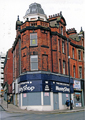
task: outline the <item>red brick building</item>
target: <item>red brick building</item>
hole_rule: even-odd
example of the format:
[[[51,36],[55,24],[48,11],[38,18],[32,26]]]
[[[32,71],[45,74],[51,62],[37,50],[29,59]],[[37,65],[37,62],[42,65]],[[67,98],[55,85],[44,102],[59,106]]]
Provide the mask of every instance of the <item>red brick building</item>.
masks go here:
[[[34,3],[29,6],[29,8],[24,17],[26,19],[25,22],[20,21],[18,16],[18,18],[16,22],[16,38],[14,42],[12,50],[13,56],[13,87],[14,99],[14,103],[15,105],[19,105],[22,109],[26,108],[29,110],[36,110],[34,109],[43,110],[64,109],[65,107],[65,103],[67,96],[69,99],[70,93],[73,100],[74,99],[75,106],[83,106],[84,104],[84,97],[82,100],[84,89],[84,61],[83,57],[84,53],[84,39],[83,32],[82,28],[79,34],[78,34],[74,28],[66,31],[66,21],[61,12],[58,14],[50,16],[49,16],[48,20],[40,4]],[[27,102],[28,98],[32,99],[32,101]],[[33,102],[36,98],[37,96],[39,100]],[[70,82],[69,79],[69,69],[70,67]],[[68,68],[68,59],[69,61],[69,65],[70,65]],[[56,100],[58,104],[56,106]],[[37,105],[39,105],[39,109],[38,107],[37,109]],[[79,100],[76,99],[77,96]],[[59,101],[61,101],[61,106]],[[32,105],[36,106],[36,107],[32,107],[34,106]],[[49,107],[45,106],[48,105]],[[45,97],[48,96],[48,98]]]
[[[4,64],[4,95],[5,99],[7,99],[6,95],[8,94],[8,95],[12,94],[12,89],[13,75],[13,59],[12,48],[10,48],[7,53],[6,56]]]
[[[80,101],[80,99],[84,100],[85,99],[85,93],[84,95],[85,91],[84,83],[85,85],[84,80],[84,33],[82,29],[82,26],[80,32],[81,33],[77,33],[75,29],[74,28],[72,29],[67,30],[67,33],[70,39],[70,47],[69,49],[70,53],[69,51],[70,59],[70,74],[73,78],[74,83],[73,88],[74,86],[74,103],[76,103],[76,106],[81,106]],[[84,105],[85,103],[85,101],[82,101],[82,105]],[[83,96],[84,98],[82,98]]]

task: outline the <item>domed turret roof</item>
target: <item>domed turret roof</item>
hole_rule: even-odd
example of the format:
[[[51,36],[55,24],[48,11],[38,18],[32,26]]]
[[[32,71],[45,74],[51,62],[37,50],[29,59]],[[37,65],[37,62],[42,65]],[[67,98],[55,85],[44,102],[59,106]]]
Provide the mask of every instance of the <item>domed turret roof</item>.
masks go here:
[[[33,3],[29,5],[29,8],[26,12],[25,16],[22,18],[27,19],[27,18],[31,21],[39,19],[38,18],[39,16],[41,20],[47,21],[47,17],[44,12],[44,11],[41,6],[41,5],[37,3]]]
[[[29,5],[29,8],[26,12],[25,16],[29,14],[36,14],[37,13],[46,15],[45,14],[43,9],[42,9],[40,4],[36,3],[31,3],[33,4]]]

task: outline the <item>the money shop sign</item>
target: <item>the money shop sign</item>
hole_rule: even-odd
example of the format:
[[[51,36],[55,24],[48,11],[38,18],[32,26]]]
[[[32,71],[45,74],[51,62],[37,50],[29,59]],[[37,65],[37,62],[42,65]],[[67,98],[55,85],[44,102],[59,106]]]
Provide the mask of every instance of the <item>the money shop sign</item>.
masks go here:
[[[59,83],[58,82],[54,85],[55,87],[54,88],[54,92],[57,92],[68,93],[70,92],[69,84]]]

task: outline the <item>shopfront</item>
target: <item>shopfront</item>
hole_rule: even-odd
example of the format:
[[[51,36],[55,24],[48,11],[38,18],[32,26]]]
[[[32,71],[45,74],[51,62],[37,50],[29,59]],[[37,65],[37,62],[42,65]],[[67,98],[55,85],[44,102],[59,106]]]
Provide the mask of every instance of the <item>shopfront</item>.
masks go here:
[[[60,76],[62,77],[60,77],[56,75],[50,74],[52,75],[43,74],[39,74],[33,75],[31,74],[29,75],[30,74],[22,76],[18,79],[18,91],[19,107],[22,109],[33,110],[37,110],[41,111],[45,110],[46,111],[58,109],[65,109],[65,104],[67,97],[69,100],[69,94],[70,90],[71,90],[72,95],[74,91],[73,90],[73,83],[71,78],[71,87],[69,87],[69,78],[67,77]],[[37,77],[34,77],[35,76]]]
[[[77,107],[82,107],[83,105],[83,89],[81,89],[81,81],[79,80],[74,80],[74,86],[73,84],[74,90],[74,95],[73,93],[74,101],[74,106]]]

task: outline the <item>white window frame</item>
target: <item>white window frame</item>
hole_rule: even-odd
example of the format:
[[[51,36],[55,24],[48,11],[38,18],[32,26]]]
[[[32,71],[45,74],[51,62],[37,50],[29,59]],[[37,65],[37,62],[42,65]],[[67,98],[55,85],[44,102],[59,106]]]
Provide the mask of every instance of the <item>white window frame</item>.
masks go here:
[[[30,46],[35,46],[37,46],[37,37],[36,35],[36,38],[32,39],[31,36],[31,35],[36,34],[37,35],[37,33],[30,33]],[[32,42],[34,39],[35,41],[34,42],[36,43],[33,45]]]
[[[38,59],[38,55],[31,55],[30,58],[30,65],[31,67],[30,66],[31,71],[38,70]],[[36,63],[37,64],[37,68],[35,69],[34,70],[32,65],[34,64],[32,63]],[[37,60],[32,62],[33,57],[34,58],[36,58]]]

